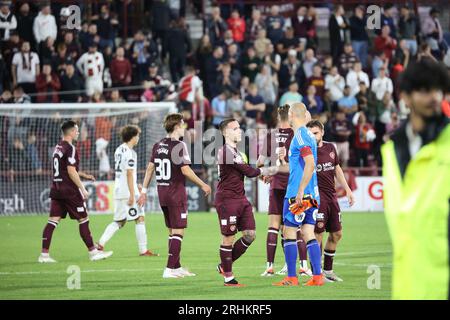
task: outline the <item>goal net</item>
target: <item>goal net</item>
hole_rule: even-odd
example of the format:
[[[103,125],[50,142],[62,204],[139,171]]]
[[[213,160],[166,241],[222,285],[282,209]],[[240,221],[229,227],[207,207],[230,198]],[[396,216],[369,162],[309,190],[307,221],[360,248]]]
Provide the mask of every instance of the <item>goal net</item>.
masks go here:
[[[120,128],[128,124],[138,125],[142,131],[139,143],[136,147],[138,158],[138,182],[142,181],[153,144],[165,136],[165,132],[162,126],[164,116],[168,113],[177,111],[174,103],[160,103],[108,103],[64,104],[22,104],[0,105],[0,215],[29,214],[48,213],[50,204],[49,194],[52,174],[51,160],[54,147],[61,139],[60,127],[63,121],[70,119],[75,120],[80,128],[80,135],[75,145],[80,157],[80,170],[95,175],[96,182],[86,182],[86,187],[91,195],[86,202],[89,213],[113,213],[114,159],[114,150],[122,143],[119,134]],[[145,211],[160,211],[153,181],[149,191],[149,200]]]

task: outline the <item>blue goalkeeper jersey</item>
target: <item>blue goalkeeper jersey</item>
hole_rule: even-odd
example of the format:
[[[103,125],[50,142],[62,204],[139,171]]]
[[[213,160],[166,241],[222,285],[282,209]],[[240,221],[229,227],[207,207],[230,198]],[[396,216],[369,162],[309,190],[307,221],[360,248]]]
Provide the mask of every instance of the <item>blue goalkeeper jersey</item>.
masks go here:
[[[289,157],[289,167],[290,171],[287,189],[285,197],[287,198],[296,197],[304,171],[305,163],[303,157],[309,154],[313,154],[315,166],[313,174],[304,192],[304,195],[310,194],[319,202],[320,200],[318,186],[316,169],[315,169],[317,162],[317,144],[314,136],[304,125],[297,130],[291,143],[288,155]]]

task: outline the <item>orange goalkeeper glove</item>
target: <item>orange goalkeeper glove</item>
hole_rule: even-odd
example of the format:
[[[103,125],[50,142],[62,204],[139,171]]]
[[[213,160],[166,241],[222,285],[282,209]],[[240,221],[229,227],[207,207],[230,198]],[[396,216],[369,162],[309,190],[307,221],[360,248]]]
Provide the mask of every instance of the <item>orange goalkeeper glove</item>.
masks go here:
[[[294,197],[288,199],[288,203],[290,204],[289,209],[294,215],[299,215],[303,212],[313,207],[317,208],[318,204],[316,200],[310,195],[305,195],[304,194],[301,205],[296,202],[296,198]]]

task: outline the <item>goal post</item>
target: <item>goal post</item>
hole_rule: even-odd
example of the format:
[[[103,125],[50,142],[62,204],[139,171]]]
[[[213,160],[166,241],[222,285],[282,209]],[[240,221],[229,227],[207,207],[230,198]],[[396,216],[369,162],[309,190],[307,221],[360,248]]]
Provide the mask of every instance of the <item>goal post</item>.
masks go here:
[[[86,203],[89,213],[113,213],[114,159],[114,150],[122,143],[119,134],[120,128],[128,124],[138,125],[142,131],[139,143],[136,147],[138,158],[138,182],[142,181],[153,144],[164,137],[166,133],[162,125],[164,117],[169,113],[178,111],[174,102],[143,103],[123,103],[9,104],[0,105],[0,215],[31,214],[41,214],[48,213],[50,204],[49,193],[51,182],[52,163],[51,159],[54,147],[61,139],[60,127],[63,121],[71,119],[77,122],[80,128],[80,135],[75,145],[80,158],[80,170],[94,175],[97,181],[85,183],[90,196]],[[149,201],[145,211],[160,211],[153,181],[149,193]]]

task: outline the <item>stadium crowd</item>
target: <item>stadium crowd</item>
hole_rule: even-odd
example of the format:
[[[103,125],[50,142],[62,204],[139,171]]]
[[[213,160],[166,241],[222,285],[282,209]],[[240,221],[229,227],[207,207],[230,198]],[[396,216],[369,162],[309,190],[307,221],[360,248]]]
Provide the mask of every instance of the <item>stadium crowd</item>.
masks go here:
[[[49,2],[38,6],[31,1],[17,1],[14,6],[8,1],[0,1],[0,103],[21,103],[175,101],[190,129],[198,119],[208,126],[217,126],[224,119],[231,116],[239,120],[243,128],[273,128],[276,124],[276,107],[289,102],[303,102],[314,117],[325,123],[325,140],[335,142],[343,167],[379,167],[379,148],[388,136],[408,115],[408,109],[397,93],[398,77],[409,63],[422,59],[443,60],[450,68],[450,54],[447,43],[449,29],[441,24],[439,10],[433,7],[425,19],[420,20],[411,7],[386,4],[383,9],[381,30],[367,30],[366,8],[360,5],[345,9],[342,5],[335,5],[328,20],[329,47],[320,44],[315,6],[299,5],[294,16],[284,17],[275,4],[266,15],[254,7],[247,19],[241,6],[233,7],[213,5],[210,15],[204,17],[204,33],[196,47],[190,38],[189,28],[179,6],[171,7],[168,1],[154,0],[152,4],[151,29],[138,30],[128,42],[118,37],[119,15],[111,1],[94,8],[94,15],[82,23],[80,30],[68,28],[67,20],[71,13],[63,6],[56,15]],[[23,118],[0,117],[1,147],[2,159],[10,159],[1,167],[18,170],[25,167],[40,171],[46,162],[37,150],[36,143],[41,140]],[[109,142],[119,129],[114,118],[99,117],[89,130],[81,134],[80,149],[93,154],[99,138]],[[444,112],[449,113],[449,96],[443,103]],[[57,120],[48,119],[47,128],[57,124]]]

